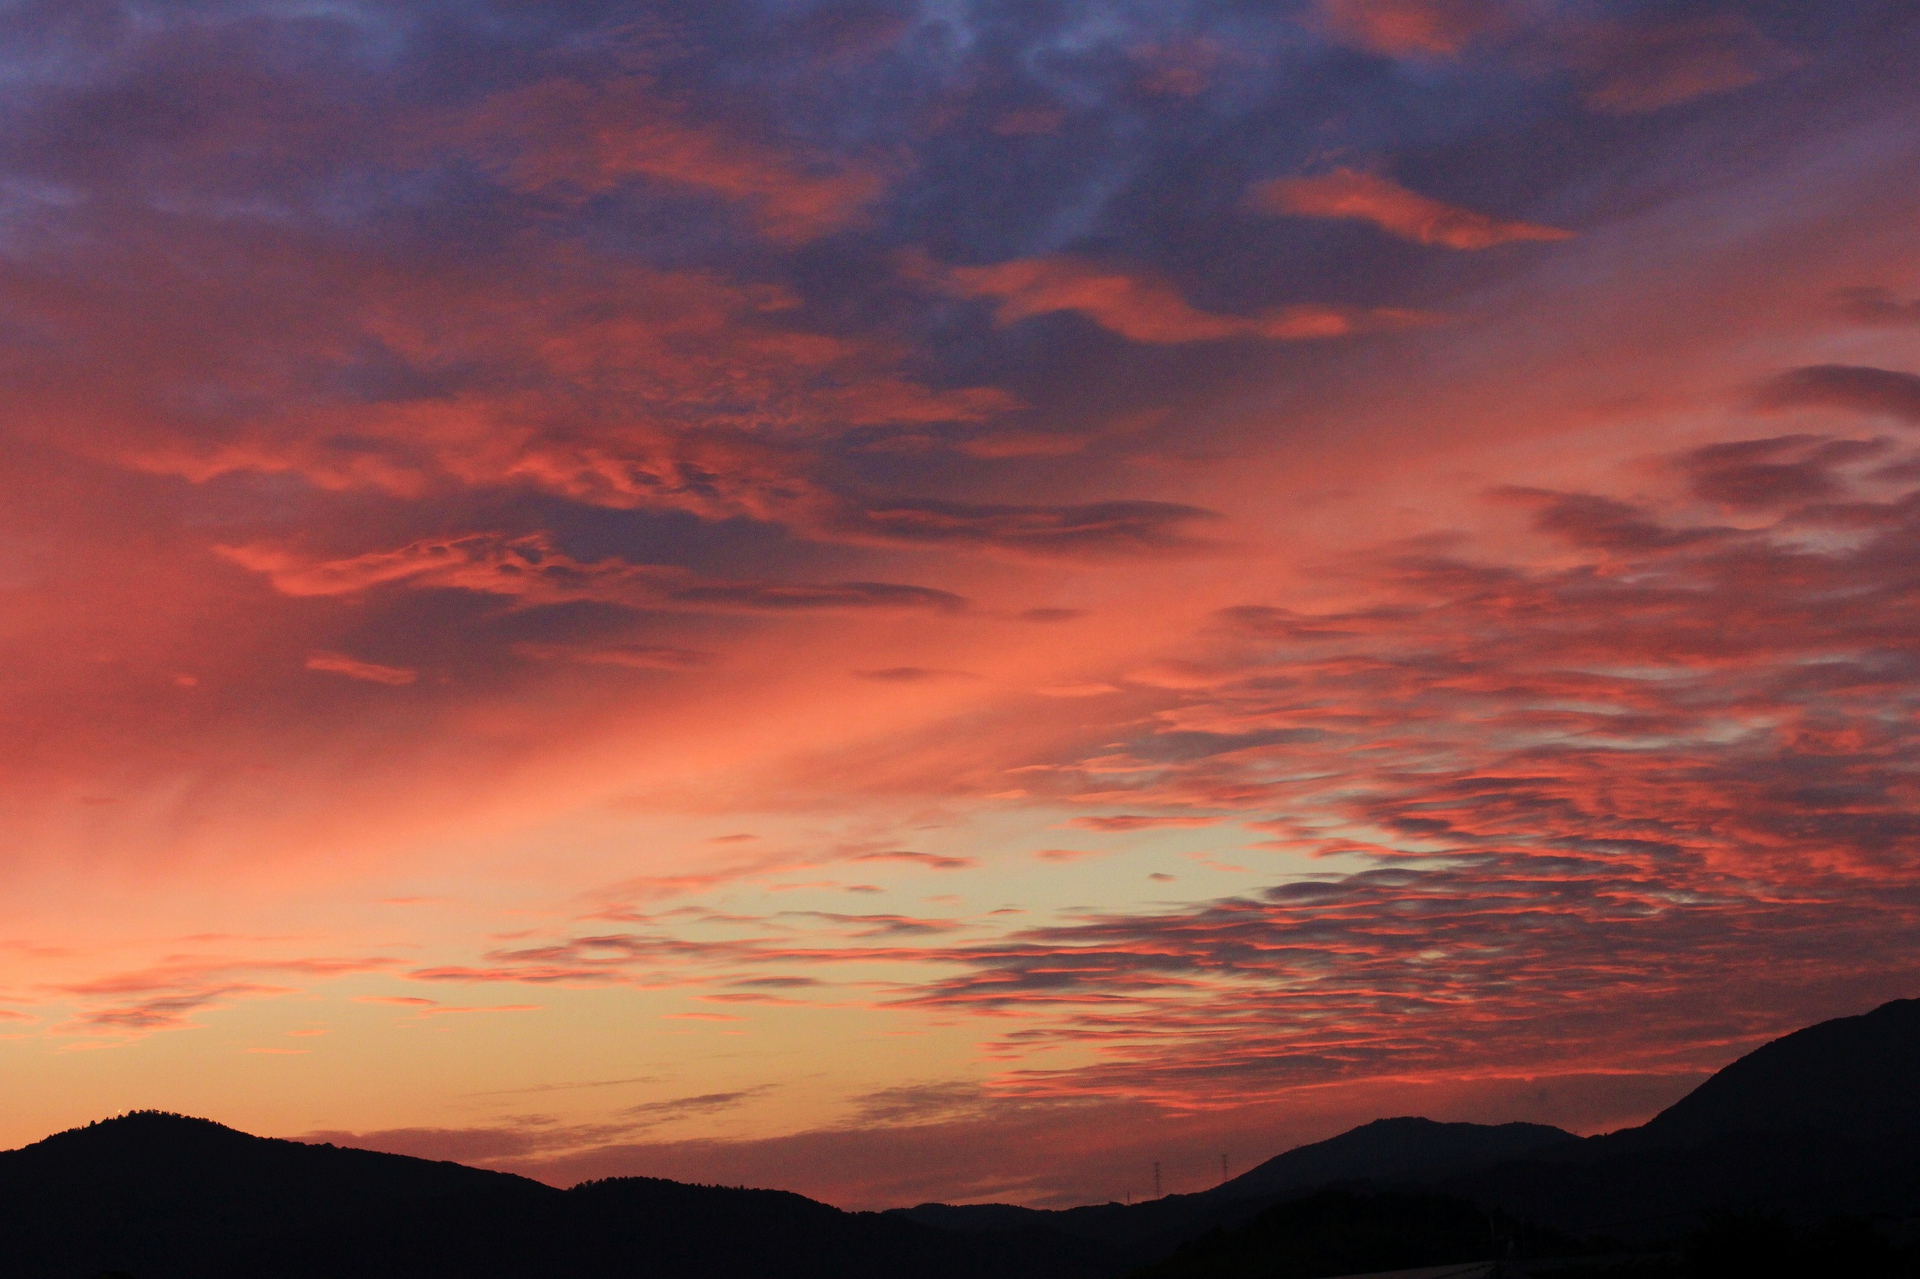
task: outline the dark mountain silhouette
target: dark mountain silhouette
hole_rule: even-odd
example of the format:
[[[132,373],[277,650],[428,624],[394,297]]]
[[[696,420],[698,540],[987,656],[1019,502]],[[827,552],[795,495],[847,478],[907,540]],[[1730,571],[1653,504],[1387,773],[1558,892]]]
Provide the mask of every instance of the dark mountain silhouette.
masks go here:
[[[147,1279],[574,1279],[580,1277],[839,1279],[1108,1279],[1151,1265],[1150,1279],[1293,1277],[1459,1260],[1470,1218],[1579,1234],[1674,1244],[1733,1213],[1778,1222],[1806,1256],[1837,1236],[1819,1223],[1846,1214],[1920,1220],[1920,1000],[1905,1000],[1788,1035],[1741,1058],[1644,1126],[1584,1140],[1545,1126],[1446,1124],[1413,1118],[1385,1119],[1286,1153],[1209,1192],[1051,1212],[1004,1205],[927,1205],[885,1213],[847,1213],[787,1192],[695,1186],[636,1177],[589,1183],[567,1190],[449,1163],[249,1136],[207,1121],[143,1112],[60,1134],[0,1156],[0,1279],[85,1279],[112,1271]],[[1879,1247],[1873,1224],[1846,1236]]]
[[[1138,1279],[1311,1279],[1491,1259],[1497,1246],[1487,1217],[1470,1202],[1436,1195],[1400,1193],[1362,1194],[1336,1190],[1273,1205],[1233,1231],[1216,1231],[1179,1247],[1167,1258],[1136,1273]]]
[[[1558,1127],[1517,1122],[1498,1125],[1437,1122],[1416,1116],[1377,1120],[1323,1141],[1291,1149],[1204,1193],[1216,1197],[1247,1198],[1358,1180],[1377,1181],[1456,1173],[1581,1140]]]
[[[1920,1131],[1920,999],[1894,1001],[1863,1015],[1830,1020],[1774,1040],[1735,1061],[1636,1131],[1640,1139],[1663,1145],[1687,1145],[1738,1134],[1810,1132],[1873,1141],[1894,1133]]]
[[[1806,1222],[1848,1213],[1907,1214],[1920,1207],[1920,1124],[1913,1116],[1920,1093],[1920,1000],[1904,1000],[1862,1015],[1825,1022],[1771,1042],[1725,1068],[1643,1127],[1582,1139],[1545,1126],[1444,1124],[1421,1119],[1384,1119],[1282,1154],[1214,1190],[1125,1207],[1117,1204],[1050,1212],[991,1205],[923,1205],[903,1212],[915,1220],[962,1230],[1040,1229],[1106,1246],[1117,1262],[1140,1265],[1210,1231],[1247,1229],[1262,1209],[1320,1187],[1444,1193],[1545,1229],[1639,1241],[1681,1238],[1717,1211],[1781,1212]]]
[[[983,1233],[1017,1230],[1056,1234],[1090,1246],[1090,1255],[1121,1269],[1137,1266],[1207,1232],[1238,1226],[1277,1200],[1327,1186],[1347,1184],[1393,1184],[1421,1175],[1436,1177],[1466,1172],[1514,1156],[1581,1140],[1568,1132],[1543,1125],[1447,1123],[1409,1117],[1379,1120],[1323,1141],[1292,1149],[1223,1184],[1198,1194],[1170,1195],[1131,1206],[1111,1203],[1050,1212],[1001,1204],[969,1205],[924,1204],[895,1214],[947,1229]]]
[[[1828,1021],[1770,1042],[1728,1066],[1644,1125],[1537,1152],[1475,1173],[1423,1179],[1427,1183],[1528,1218],[1580,1233],[1604,1231],[1631,1238],[1669,1235],[1715,1211],[1779,1211],[1802,1221],[1844,1213],[1910,1214],[1920,1203],[1920,999],[1892,1002],[1865,1015]]]
[[[141,1279],[438,1279],[570,1279],[581,1275],[741,1277],[772,1274],[827,1279],[914,1275],[953,1279],[993,1276],[1074,1279],[1106,1272],[1054,1237],[959,1235],[879,1214],[845,1212],[786,1192],[703,1187],[643,1178],[604,1180],[562,1191],[528,1179],[406,1157],[253,1137],[204,1120],[139,1112],[0,1154],[0,1275],[7,1279],[84,1279],[120,1270]]]

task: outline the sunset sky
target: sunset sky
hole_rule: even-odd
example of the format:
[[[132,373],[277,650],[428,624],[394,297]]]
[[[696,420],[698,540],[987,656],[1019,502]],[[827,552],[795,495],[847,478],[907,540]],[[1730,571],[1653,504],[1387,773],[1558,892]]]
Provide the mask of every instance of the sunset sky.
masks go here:
[[[995,1199],[1051,1206],[1186,1189],[1379,1115],[1551,1122],[1585,1134],[1639,1122],[1763,1039],[1920,989],[1920,7],[1892,0],[0,0],[0,1148],[135,1107],[187,1111],[255,1132],[456,1159],[557,1182],[628,1173],[793,1189],[848,1207]]]

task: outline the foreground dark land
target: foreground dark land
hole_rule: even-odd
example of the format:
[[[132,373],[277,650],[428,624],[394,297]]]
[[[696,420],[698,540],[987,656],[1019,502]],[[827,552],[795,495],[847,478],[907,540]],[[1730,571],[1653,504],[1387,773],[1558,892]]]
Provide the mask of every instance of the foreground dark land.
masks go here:
[[[1544,1126],[1444,1124],[1413,1118],[1383,1120],[1284,1154],[1206,1193],[1051,1212],[1000,1205],[928,1205],[882,1213],[847,1213],[793,1194],[627,1178],[557,1189],[518,1177],[398,1156],[252,1137],[204,1120],[144,1112],[60,1134],[0,1157],[0,1279],[84,1279],[113,1270],[144,1279],[441,1279],[577,1279],[582,1276],[751,1277],[1086,1279],[1298,1279],[1503,1258],[1514,1273],[1656,1279],[1762,1279],[1771,1275],[1918,1276],[1920,1265],[1920,999],[1790,1034],[1737,1061],[1643,1127],[1586,1139]]]

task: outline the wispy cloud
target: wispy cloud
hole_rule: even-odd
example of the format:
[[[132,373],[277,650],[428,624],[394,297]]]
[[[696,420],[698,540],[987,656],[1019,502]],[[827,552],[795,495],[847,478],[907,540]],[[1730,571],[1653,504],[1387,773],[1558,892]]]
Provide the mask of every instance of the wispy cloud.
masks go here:
[[[1459,250],[1480,250],[1517,242],[1551,242],[1574,238],[1572,231],[1523,221],[1505,220],[1449,204],[1410,190],[1381,175],[1343,167],[1319,176],[1275,179],[1257,186],[1250,194],[1250,203],[1259,211],[1297,216],[1364,221],[1405,240]]]
[[[318,652],[308,656],[304,668],[311,671],[339,674],[357,680],[393,686],[404,686],[414,683],[418,678],[418,671],[411,668],[396,667],[363,661],[340,653]]]
[[[1002,326],[1049,314],[1072,312],[1131,341],[1152,344],[1177,344],[1238,338],[1283,341],[1320,340],[1374,331],[1408,328],[1430,322],[1431,318],[1413,310],[1390,308],[1365,309],[1303,304],[1246,316],[1200,311],[1184,300],[1173,285],[1146,272],[1073,258],[1020,259],[990,266],[939,268],[926,263],[917,272],[960,296],[995,299],[994,317]]]

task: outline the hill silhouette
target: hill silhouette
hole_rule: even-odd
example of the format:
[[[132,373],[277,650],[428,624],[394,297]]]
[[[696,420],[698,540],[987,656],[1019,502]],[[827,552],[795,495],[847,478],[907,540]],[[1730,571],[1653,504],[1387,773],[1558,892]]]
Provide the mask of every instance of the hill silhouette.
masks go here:
[[[1830,1020],[1774,1040],[1735,1061],[1636,1131],[1643,1140],[1663,1145],[1685,1145],[1738,1134],[1809,1132],[1871,1140],[1895,1133],[1920,1131],[1920,999],[1894,1001],[1863,1015]]]
[[[1091,1276],[1105,1271],[1049,1238],[961,1236],[874,1213],[848,1213],[787,1192],[695,1186],[646,1178],[600,1180],[564,1191],[516,1176],[401,1156],[255,1137],[200,1119],[146,1111],[72,1130],[0,1156],[0,1270],[5,1279],[80,1279],[115,1270],[144,1279],[436,1279],[528,1279],[595,1274],[697,1275],[710,1279],[767,1275],[859,1279],[910,1274],[952,1279],[994,1276]]]
[[[1170,1257],[1137,1272],[1137,1279],[1305,1279],[1487,1260],[1496,1248],[1486,1216],[1468,1201],[1427,1194],[1397,1193],[1365,1194],[1334,1190],[1270,1206],[1236,1230],[1213,1232],[1176,1249]]]
[[[1560,1229],[1647,1238],[1671,1233],[1716,1211],[1777,1211],[1802,1220],[1847,1213],[1910,1214],[1920,1205],[1920,1001],[1902,999],[1865,1014],[1823,1022],[1768,1043],[1732,1063],[1644,1125],[1537,1152],[1472,1174],[1427,1178],[1425,1183]]]
[[[1266,1207],[1326,1186],[1361,1191],[1441,1193],[1548,1231],[1638,1241],[1682,1239],[1716,1214],[1777,1212],[1807,1222],[1849,1213],[1910,1215],[1920,1208],[1920,1000],[1901,1000],[1860,1016],[1831,1020],[1777,1039],[1735,1061],[1643,1126],[1583,1139],[1546,1126],[1450,1124],[1410,1118],[1380,1120],[1280,1155],[1210,1191],[1124,1207],[1116,1204],[1049,1212],[998,1205],[922,1205],[903,1213],[923,1222],[976,1231],[1014,1228],[1054,1232],[1106,1246],[1113,1258],[1140,1266],[1207,1232],[1247,1230]]]
[[[1289,1150],[1204,1193],[1217,1197],[1246,1198],[1358,1180],[1386,1180],[1461,1171],[1579,1141],[1574,1135],[1556,1127],[1519,1122],[1496,1125],[1438,1122],[1416,1116],[1376,1120],[1326,1140]]]
[[[116,1271],[142,1279],[573,1279],[578,1276],[834,1279],[1110,1279],[1149,1266],[1142,1279],[1283,1279],[1461,1260],[1469,1236],[1496,1220],[1613,1239],[1679,1241],[1719,1220],[1777,1220],[1784,1239],[1825,1240],[1819,1222],[1845,1214],[1915,1218],[1920,1206],[1920,1000],[1906,1000],[1790,1034],[1745,1055],[1643,1126],[1586,1139],[1536,1124],[1449,1124],[1408,1117],[1381,1120],[1285,1153],[1206,1193],[1051,1211],[1004,1205],[928,1205],[882,1213],[850,1213],[792,1194],[621,1177],[566,1189],[450,1163],[251,1136],[206,1120],[143,1111],[0,1153],[0,1279],[84,1279]]]

